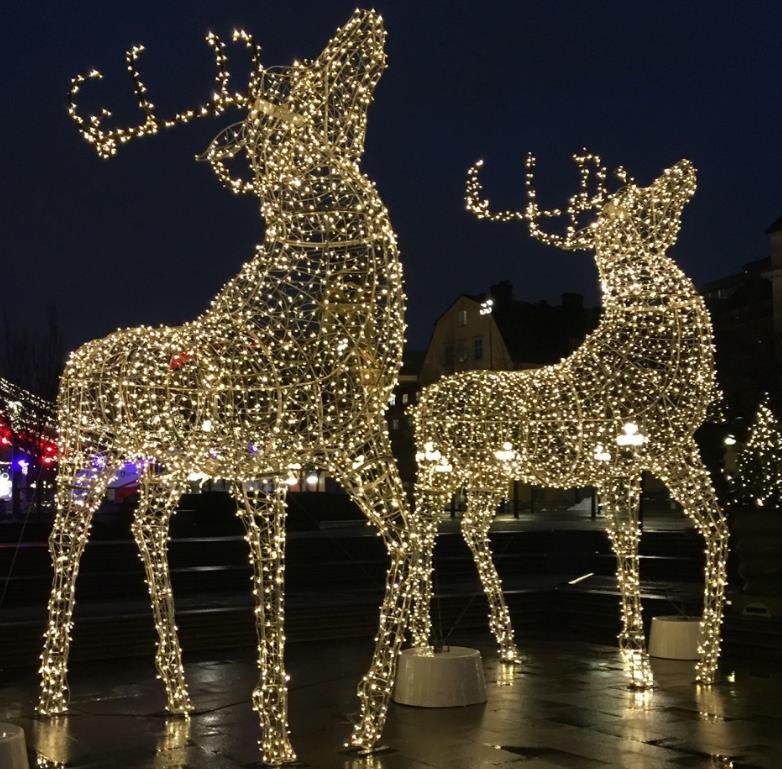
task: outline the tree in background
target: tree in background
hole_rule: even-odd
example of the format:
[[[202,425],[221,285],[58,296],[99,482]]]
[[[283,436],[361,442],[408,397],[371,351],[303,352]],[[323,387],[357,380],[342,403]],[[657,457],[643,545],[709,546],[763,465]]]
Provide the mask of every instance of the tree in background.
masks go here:
[[[761,507],[782,507],[782,429],[776,417],[770,408],[768,395],[766,393],[762,398],[750,427],[747,441],[738,454],[736,464],[736,473],[732,481],[734,504],[751,504]]]
[[[63,339],[54,305],[48,308],[45,329],[32,329],[28,323],[21,327],[14,325],[4,312],[0,332],[0,375],[14,384],[48,400],[56,399],[59,378],[63,368],[65,356]]]

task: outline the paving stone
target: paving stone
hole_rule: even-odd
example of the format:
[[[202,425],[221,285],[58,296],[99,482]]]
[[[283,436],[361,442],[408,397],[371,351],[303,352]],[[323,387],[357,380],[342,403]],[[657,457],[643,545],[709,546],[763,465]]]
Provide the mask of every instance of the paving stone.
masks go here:
[[[486,637],[459,639],[462,644],[478,646],[484,655],[488,703],[457,709],[424,709],[393,705],[383,741],[387,749],[365,758],[341,750],[357,712],[356,684],[368,661],[369,643],[356,641],[289,645],[287,663],[291,676],[290,719],[294,743],[304,765],[318,769],[776,769],[782,768],[782,668],[758,660],[724,663],[721,681],[713,687],[695,687],[692,663],[653,662],[658,688],[642,695],[628,690],[616,648],[569,641],[533,641],[522,645],[525,663],[516,669],[498,664]],[[250,657],[186,662],[186,671],[197,712],[188,720],[163,715],[163,695],[150,658],[74,665],[71,672],[72,714],[56,719],[36,719],[33,714],[38,681],[33,671],[16,671],[0,692],[0,719],[20,724],[26,731],[32,766],[41,769],[245,769],[258,765],[259,722],[250,707],[250,694],[257,676],[256,662]]]

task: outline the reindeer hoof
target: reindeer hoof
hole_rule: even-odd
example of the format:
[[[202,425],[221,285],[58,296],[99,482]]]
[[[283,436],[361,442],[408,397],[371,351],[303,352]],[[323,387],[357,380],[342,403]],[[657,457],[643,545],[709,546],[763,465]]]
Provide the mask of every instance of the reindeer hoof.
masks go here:
[[[707,672],[699,670],[698,671],[696,667],[696,672],[695,683],[699,685],[708,686],[714,685],[716,682],[716,671]]]
[[[511,664],[516,665],[522,663],[522,658],[520,654],[517,649],[502,651],[499,658],[501,663],[506,664]]]
[[[378,748],[378,744],[379,734],[373,738],[369,736],[368,731],[359,724],[355,726],[349,742],[344,746],[347,748],[358,753],[360,755],[368,755],[378,750],[382,750],[385,748]]]
[[[46,717],[55,717],[67,714],[69,711],[67,704],[52,703],[48,701],[40,700],[36,706],[35,711],[39,716]]]
[[[262,753],[261,761],[264,766],[274,767],[288,765],[295,765],[300,763],[295,753],[289,745],[287,748],[273,753]]]

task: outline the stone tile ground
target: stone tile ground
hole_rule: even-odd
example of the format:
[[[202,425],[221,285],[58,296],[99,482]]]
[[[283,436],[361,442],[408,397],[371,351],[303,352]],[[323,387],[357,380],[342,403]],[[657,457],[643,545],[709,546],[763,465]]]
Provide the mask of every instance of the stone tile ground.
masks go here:
[[[460,709],[432,710],[393,706],[384,738],[385,751],[363,758],[339,750],[356,715],[355,686],[368,661],[369,643],[357,641],[326,644],[292,644],[287,661],[291,676],[291,725],[294,743],[303,764],[319,769],[653,769],[782,769],[782,669],[772,669],[761,660],[725,665],[719,685],[705,689],[692,684],[692,664],[654,661],[658,687],[645,696],[627,690],[616,648],[563,641],[537,641],[525,643],[525,663],[515,671],[501,668],[485,638],[471,641],[483,650],[489,695],[487,704]],[[26,731],[32,767],[87,769],[235,769],[257,766],[259,727],[248,701],[256,674],[254,661],[248,657],[185,664],[197,712],[188,722],[161,714],[163,699],[150,659],[73,666],[71,678],[73,714],[57,720],[37,720],[32,716],[37,683],[33,673],[17,673],[0,689],[0,719],[20,724]]]

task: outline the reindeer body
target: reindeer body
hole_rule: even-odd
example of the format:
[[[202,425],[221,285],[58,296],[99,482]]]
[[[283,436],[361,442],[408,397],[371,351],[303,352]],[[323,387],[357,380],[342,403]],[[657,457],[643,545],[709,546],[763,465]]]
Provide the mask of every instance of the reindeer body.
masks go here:
[[[70,111],[82,132],[104,158],[112,156],[120,143],[235,106],[248,109],[246,119],[221,131],[204,155],[228,189],[258,195],[266,225],[265,243],[200,317],[182,326],[126,329],[85,345],[71,356],[61,382],[59,413],[61,464],[55,525],[49,542],[55,571],[42,662],[41,714],[50,715],[67,711],[66,678],[76,574],[94,512],[112,475],[124,461],[137,461],[144,471],[133,531],[144,561],[159,641],[156,662],[173,714],[192,711],[181,659],[167,559],[168,523],[189,478],[210,476],[227,479],[247,532],[256,601],[260,679],[252,699],[262,723],[262,761],[280,765],[297,759],[288,738],[284,635],[285,478],[305,463],[331,472],[378,530],[389,551],[390,564],[372,664],[358,687],[362,713],[351,738],[352,746],[369,750],[377,743],[384,724],[409,602],[409,558],[406,498],[390,448],[384,414],[401,365],[404,304],[401,267],[392,224],[373,184],[359,169],[371,93],[385,66],[383,24],[377,13],[357,10],[316,59],[281,70],[262,68],[257,47],[248,95],[230,93],[223,44],[212,34],[208,38],[218,57],[217,94],[213,102],[165,121],[157,119],[135,65],[140,48],[129,51],[128,62],[145,122],[134,128],[103,131],[99,118],[82,119],[73,100],[85,76],[73,79]],[[226,163],[242,152],[253,171],[249,181],[231,175]],[[241,31],[234,36],[253,48],[251,38]]]
[[[346,244],[331,242],[324,257],[321,244],[267,240],[255,256],[212,302],[212,307],[196,320],[178,327],[130,328],[88,343],[70,357],[61,385],[61,413],[75,422],[60,424],[63,434],[87,439],[90,453],[107,452],[118,461],[154,458],[172,469],[181,467],[188,473],[238,479],[285,473],[293,460],[329,468],[367,436],[366,413],[383,414],[395,382],[401,359],[404,304],[401,264],[387,214],[372,185],[357,172],[348,193],[356,208]],[[133,370],[144,371],[143,383],[127,375]],[[276,231],[273,216],[267,213],[267,230]],[[311,216],[327,218],[331,213],[325,207]]]
[[[612,446],[626,421],[635,421],[647,439],[643,452],[650,462],[662,459],[668,448],[668,421],[664,426],[666,434],[658,435],[657,412],[662,405],[668,411],[677,434],[693,434],[703,421],[716,387],[711,372],[713,358],[711,350],[712,333],[702,298],[696,292],[692,282],[665,256],[671,277],[671,295],[663,298],[641,292],[636,298],[607,295],[601,322],[580,347],[559,364],[521,371],[470,371],[455,374],[425,388],[415,409],[418,445],[431,441],[453,466],[450,480],[457,488],[515,480],[542,486],[567,488],[597,484],[604,469],[594,450],[597,445]],[[502,461],[493,455],[505,441],[520,449],[518,458]],[[469,426],[476,426],[479,440],[489,422],[492,426],[492,441],[484,447],[477,445]],[[597,398],[591,383],[597,374],[606,381]],[[695,369],[708,372],[700,379],[691,379],[680,374]],[[608,405],[623,400],[624,413],[612,413]],[[632,355],[620,353],[631,344]],[[445,422],[438,418],[447,411]],[[677,336],[685,328],[685,337]]]
[[[612,520],[609,531],[618,559],[625,620],[620,642],[626,654],[632,684],[643,687],[652,683],[641,623],[637,547],[639,533],[636,516],[642,471],[649,471],[665,482],[707,540],[707,566],[700,680],[712,681],[719,651],[719,628],[725,580],[726,527],[693,439],[716,393],[711,322],[704,303],[690,280],[665,253],[678,231],[678,213],[694,187],[694,171],[684,160],[644,190],[631,184],[602,203],[599,218],[585,237],[595,249],[605,308],[598,326],[577,350],[558,364],[532,370],[504,372],[474,371],[451,375],[426,388],[412,412],[418,453],[415,523],[425,544],[421,552],[431,554],[436,528],[435,519],[451,492],[465,487],[469,505],[461,526],[475,557],[490,606],[490,624],[498,640],[501,660],[518,661],[513,630],[490,551],[487,529],[511,479],[549,487],[597,486]],[[417,570],[420,596],[414,607],[414,643],[428,644],[431,555],[423,559]],[[487,203],[469,199],[477,190],[474,176],[467,196],[473,210],[487,217]],[[534,220],[535,210],[523,215]]]

